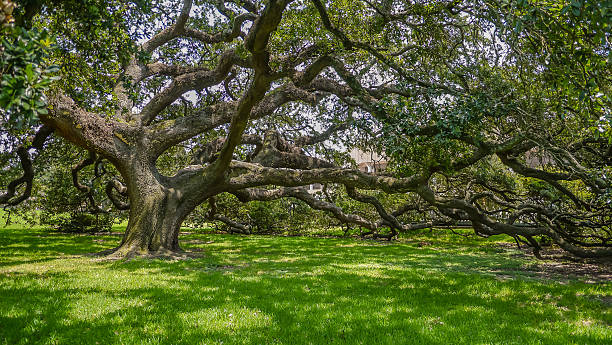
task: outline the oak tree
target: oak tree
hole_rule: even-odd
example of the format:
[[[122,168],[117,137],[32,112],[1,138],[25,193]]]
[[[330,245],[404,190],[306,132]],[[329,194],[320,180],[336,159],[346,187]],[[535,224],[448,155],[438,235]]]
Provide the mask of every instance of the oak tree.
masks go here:
[[[297,0],[71,1],[19,1],[17,33],[3,41],[3,119],[7,124],[5,137],[22,138],[21,145],[13,144],[25,173],[8,184],[0,202],[14,206],[29,196],[33,178],[32,156],[52,134],[90,152],[73,170],[75,186],[84,193],[89,187],[78,182],[80,169],[107,161],[119,174],[108,181],[106,192],[117,209],[129,209],[129,222],[121,245],[111,254],[117,257],[179,252],[179,230],[184,220],[198,205],[209,203],[208,219],[223,222],[238,230],[246,226],[217,212],[215,198],[226,192],[244,202],[295,198],[348,224],[358,225],[374,236],[393,237],[398,233],[438,225],[468,224],[480,235],[507,234],[538,250],[543,236],[578,256],[612,256],[612,168],[610,113],[610,1],[556,0],[429,0]],[[314,182],[342,190],[346,197],[372,207],[378,219],[363,217],[337,205],[334,198],[313,196],[305,188]],[[387,157],[388,171],[372,173],[357,170],[343,152],[354,147]],[[382,203],[379,196],[396,196],[402,203]],[[46,48],[47,35],[56,39],[56,48]],[[32,48],[19,42],[36,42]],[[34,137],[23,140],[30,129]]]

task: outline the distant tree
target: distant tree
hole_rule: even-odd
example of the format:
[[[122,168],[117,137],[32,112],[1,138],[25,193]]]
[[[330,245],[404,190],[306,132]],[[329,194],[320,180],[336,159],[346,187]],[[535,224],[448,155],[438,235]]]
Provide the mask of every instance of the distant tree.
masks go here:
[[[3,40],[3,118],[7,123],[6,147],[17,148],[25,175],[10,184],[0,202],[13,205],[26,198],[32,185],[31,148],[42,149],[50,132],[88,151],[90,157],[77,166],[74,183],[79,188],[78,171],[102,159],[116,168],[120,178],[108,180],[106,191],[117,208],[129,208],[129,222],[121,245],[111,254],[119,257],[179,251],[179,230],[183,221],[198,205],[209,202],[208,219],[222,221],[237,229],[246,225],[215,212],[214,199],[227,192],[243,202],[292,198],[333,215],[344,223],[358,225],[376,236],[394,237],[399,232],[436,225],[470,224],[478,235],[507,234],[538,249],[540,237],[546,237],[573,254],[584,256],[612,256],[612,189],[610,107],[610,1],[554,0],[441,0],[433,1],[355,0],[181,1],[23,1],[17,11],[17,22],[31,31],[15,27],[12,39]],[[365,173],[351,167],[343,151],[355,147],[387,156],[390,168],[386,174]],[[312,196],[304,187],[317,182],[338,189],[354,202],[368,205],[376,212],[377,220],[349,212],[351,207],[338,198]],[[22,46],[33,31],[56,39],[55,49],[37,35],[34,46]],[[11,63],[16,48],[25,57]],[[28,142],[20,131],[35,134]],[[380,202],[391,194],[395,201]]]

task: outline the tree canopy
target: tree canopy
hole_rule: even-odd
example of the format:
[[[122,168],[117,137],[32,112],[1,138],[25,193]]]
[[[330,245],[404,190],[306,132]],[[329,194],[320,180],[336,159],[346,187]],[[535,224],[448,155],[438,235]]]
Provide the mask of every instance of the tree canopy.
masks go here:
[[[293,198],[332,215],[342,223],[363,227],[371,236],[392,238],[399,232],[439,225],[468,224],[479,235],[507,234],[539,250],[543,237],[578,256],[612,256],[612,142],[610,85],[612,1],[560,0],[448,0],[426,1],[394,0],[284,0],[86,1],[22,0],[13,11],[12,2],[4,0],[2,55],[2,136],[5,194],[0,195],[2,204],[15,205],[30,197],[34,173],[32,157],[50,145],[44,142],[63,140],[88,151],[87,157],[72,168],[73,186],[90,197],[91,207],[103,211],[95,202],[93,186],[81,183],[78,173],[93,165],[97,176],[107,173],[104,190],[115,208],[129,210],[129,223],[122,243],[112,255],[123,256],[180,251],[178,233],[185,218],[203,203],[208,206],[207,218],[244,230],[242,221],[217,212],[216,199],[229,193],[242,202]],[[389,161],[386,171],[369,173],[358,170],[346,152],[353,149],[380,154]],[[337,198],[312,195],[305,188],[315,182],[375,211],[367,217],[339,204]],[[18,176],[12,168],[19,167],[25,172]]]

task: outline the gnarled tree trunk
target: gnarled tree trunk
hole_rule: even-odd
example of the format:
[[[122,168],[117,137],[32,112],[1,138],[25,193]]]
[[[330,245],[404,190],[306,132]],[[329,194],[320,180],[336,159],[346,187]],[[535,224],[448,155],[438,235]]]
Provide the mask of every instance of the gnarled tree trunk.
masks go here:
[[[180,189],[172,186],[167,177],[162,176],[157,170],[153,162],[144,161],[138,157],[146,157],[146,155],[133,154],[127,169],[122,172],[127,185],[130,204],[129,219],[124,237],[119,247],[114,250],[113,257],[125,257],[149,255],[170,255],[181,252],[178,241],[180,227],[182,222],[192,209],[187,209],[182,205],[183,195]]]
[[[124,256],[141,255],[155,253],[176,252],[181,250],[178,244],[178,234],[183,217],[175,212],[179,203],[175,195],[168,189],[157,184],[142,186],[130,193],[130,212],[128,225],[122,243],[116,251],[117,255]]]

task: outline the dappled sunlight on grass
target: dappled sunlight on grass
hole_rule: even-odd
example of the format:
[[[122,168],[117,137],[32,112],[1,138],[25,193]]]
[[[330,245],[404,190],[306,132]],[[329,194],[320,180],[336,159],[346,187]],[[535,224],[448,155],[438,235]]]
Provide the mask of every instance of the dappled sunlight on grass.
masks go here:
[[[116,236],[76,236],[46,233],[40,230],[3,229],[0,234],[0,344],[40,343],[85,344],[133,343],[140,344],[408,344],[493,343],[516,344],[607,344],[612,336],[610,307],[611,283],[588,284],[574,280],[564,284],[530,275],[520,269],[526,262],[511,256],[511,252],[496,252],[485,243],[482,247],[470,242],[428,238],[439,250],[410,241],[389,244],[371,241],[261,236],[243,237],[192,233],[185,236],[184,248],[203,250],[203,257],[181,261],[152,260],[106,261],[81,255],[114,247],[121,239]]]

